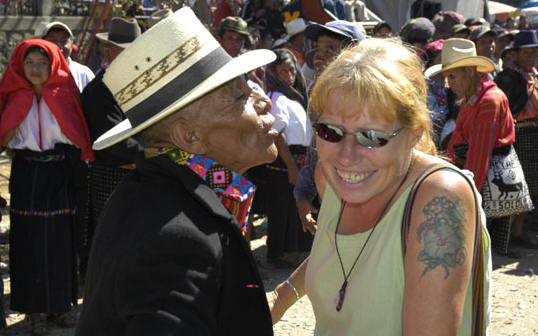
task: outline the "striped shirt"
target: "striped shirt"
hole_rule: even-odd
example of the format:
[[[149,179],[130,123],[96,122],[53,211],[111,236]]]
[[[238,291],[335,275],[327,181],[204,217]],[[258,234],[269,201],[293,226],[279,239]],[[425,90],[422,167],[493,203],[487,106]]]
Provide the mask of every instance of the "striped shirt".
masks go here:
[[[447,155],[455,162],[454,146],[465,144],[469,145],[464,168],[473,172],[476,188],[480,191],[486,178],[490,159],[494,148],[501,147],[513,143],[515,139],[514,121],[509,106],[507,97],[497,86],[494,82],[484,77],[481,81],[476,93],[461,104],[454,132],[448,146]]]

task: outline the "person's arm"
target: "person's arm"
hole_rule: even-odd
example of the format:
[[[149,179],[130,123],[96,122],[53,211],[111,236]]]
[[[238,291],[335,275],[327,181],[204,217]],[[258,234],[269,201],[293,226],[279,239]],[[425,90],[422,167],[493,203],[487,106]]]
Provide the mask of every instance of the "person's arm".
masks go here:
[[[486,178],[491,157],[497,138],[497,129],[503,126],[500,119],[501,113],[501,103],[500,99],[489,99],[485,96],[480,103],[480,107],[476,114],[470,133],[469,142],[469,147],[464,168],[473,172],[474,176],[475,184],[478,190],[481,190],[483,184]]]
[[[308,262],[308,257],[303,262],[290,276],[287,280],[290,283],[284,282],[277,285],[273,292],[269,293],[267,297],[271,313],[273,324],[277,323],[288,309],[305,294],[304,283],[306,270]]]
[[[296,205],[298,210],[298,214],[302,224],[304,232],[309,232],[314,235],[316,231],[316,221],[312,215],[318,212],[318,210],[312,203],[317,195],[317,191],[314,179],[314,170],[317,163],[317,155],[315,149],[309,149],[307,160],[305,165],[300,169],[294,189],[294,197],[296,201]]]
[[[457,173],[442,171],[430,176],[419,188],[413,207],[405,259],[405,280],[403,310],[403,335],[419,336],[424,335],[456,335],[462,319],[464,304],[471,274],[475,233],[475,203],[471,188],[465,180]]]

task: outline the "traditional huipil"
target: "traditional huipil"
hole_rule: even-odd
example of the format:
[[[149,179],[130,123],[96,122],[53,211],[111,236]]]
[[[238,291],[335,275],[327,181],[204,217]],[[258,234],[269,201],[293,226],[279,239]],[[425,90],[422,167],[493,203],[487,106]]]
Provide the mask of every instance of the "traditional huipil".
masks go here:
[[[11,309],[28,313],[44,312],[55,313],[67,311],[72,303],[76,305],[76,287],[75,256],[73,242],[73,222],[76,209],[70,159],[93,160],[88,131],[81,109],[78,90],[67,63],[56,45],[40,38],[22,42],[16,47],[0,85],[0,135],[3,147],[10,148],[12,155],[12,166],[9,186],[11,195],[10,216],[10,251]],[[38,46],[45,51],[50,62],[50,75],[41,88],[41,98],[24,74],[24,61],[28,48]]]

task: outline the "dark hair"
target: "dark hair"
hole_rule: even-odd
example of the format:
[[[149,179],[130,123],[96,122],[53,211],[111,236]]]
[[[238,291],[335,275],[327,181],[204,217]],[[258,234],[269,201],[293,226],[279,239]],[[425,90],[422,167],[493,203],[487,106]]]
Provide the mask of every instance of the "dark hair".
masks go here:
[[[50,62],[50,58],[46,51],[41,47],[36,45],[37,46],[32,46],[27,49],[24,55],[24,58],[26,58],[29,54],[33,52],[37,52],[46,57]]]
[[[316,39],[316,43],[320,36],[327,36],[338,40],[342,43],[342,47],[346,47],[351,45],[355,42],[350,38],[345,36],[334,32],[323,29],[319,34]]]
[[[392,28],[386,21],[382,21],[378,23],[377,23],[372,30],[373,35],[374,34],[381,30],[381,29],[385,27],[389,29],[392,33]]]
[[[294,55],[288,49],[278,48],[273,50],[277,57],[276,60],[269,64],[266,75],[266,87],[267,91],[281,91],[289,98],[299,101],[306,108],[306,84],[300,68]],[[296,92],[291,92],[286,89],[287,84],[283,86],[280,82],[277,77],[276,67],[288,60],[292,62],[296,69],[296,74],[295,83],[290,87]],[[297,97],[298,94],[301,97]]]
[[[47,35],[52,32],[63,32],[67,34],[68,35],[68,39],[72,40],[72,38],[70,34],[64,29],[60,27],[54,27],[49,30],[48,29]]]

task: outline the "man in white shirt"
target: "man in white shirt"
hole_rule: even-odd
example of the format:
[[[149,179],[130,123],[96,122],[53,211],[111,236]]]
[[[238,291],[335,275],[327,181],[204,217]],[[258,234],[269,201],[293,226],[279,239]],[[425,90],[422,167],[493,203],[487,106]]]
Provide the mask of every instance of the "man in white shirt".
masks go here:
[[[51,23],[41,24],[40,26],[36,31],[36,36],[57,44],[68,63],[73,77],[77,86],[81,92],[88,83],[95,77],[93,72],[86,66],[74,61],[70,58],[73,48],[73,36],[72,32],[68,26],[61,22],[56,21]]]

